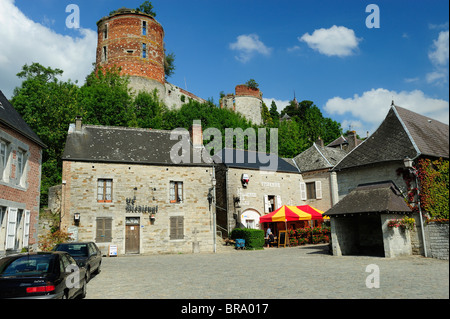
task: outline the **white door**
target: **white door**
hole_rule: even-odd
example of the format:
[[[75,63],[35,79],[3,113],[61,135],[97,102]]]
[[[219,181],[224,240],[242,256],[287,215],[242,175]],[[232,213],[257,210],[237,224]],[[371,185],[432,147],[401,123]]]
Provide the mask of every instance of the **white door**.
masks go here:
[[[8,208],[7,215],[7,220],[6,241],[6,245],[5,249],[15,249],[16,230],[17,216],[18,209],[16,208]]]

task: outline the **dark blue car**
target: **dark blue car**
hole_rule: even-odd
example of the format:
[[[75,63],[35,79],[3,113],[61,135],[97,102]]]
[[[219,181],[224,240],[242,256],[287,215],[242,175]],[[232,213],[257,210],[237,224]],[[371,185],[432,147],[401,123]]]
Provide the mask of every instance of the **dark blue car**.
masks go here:
[[[7,256],[0,259],[0,298],[27,298],[50,299],[70,299],[78,297],[84,298],[86,295],[86,272],[84,267],[80,267],[72,257],[68,253],[62,252],[40,252],[38,253],[27,253]]]
[[[87,282],[91,279],[91,275],[100,273],[100,269],[102,260],[102,256],[101,252],[94,242],[72,242],[70,243],[63,243],[56,245],[53,249],[53,251],[63,251],[68,253],[75,259],[77,263],[86,268],[86,272]]]

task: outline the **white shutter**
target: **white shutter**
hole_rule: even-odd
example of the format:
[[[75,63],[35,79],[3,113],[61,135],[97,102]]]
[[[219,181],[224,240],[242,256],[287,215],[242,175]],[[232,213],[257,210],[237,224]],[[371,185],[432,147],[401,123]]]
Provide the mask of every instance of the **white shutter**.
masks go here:
[[[300,186],[301,200],[305,200],[304,201],[307,199],[306,184],[304,182],[300,182]]]
[[[316,195],[316,199],[322,199],[322,192],[321,181],[316,181],[315,184]]]
[[[15,249],[16,230],[17,216],[18,209],[16,208],[8,208],[7,217],[7,221],[6,240],[6,244],[5,249]]]
[[[23,247],[28,247],[29,242],[30,224],[30,211],[26,209],[25,214],[24,226],[23,235]]]
[[[267,213],[269,212],[269,208],[270,204],[268,199],[268,195],[264,195],[264,212]]]
[[[276,209],[280,208],[282,206],[281,203],[281,197],[282,196],[278,195],[276,197]]]

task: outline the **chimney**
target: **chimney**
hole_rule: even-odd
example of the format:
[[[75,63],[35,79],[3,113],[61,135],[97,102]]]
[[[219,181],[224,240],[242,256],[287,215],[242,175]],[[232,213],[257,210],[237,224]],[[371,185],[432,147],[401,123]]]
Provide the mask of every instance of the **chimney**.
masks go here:
[[[75,131],[80,132],[82,128],[82,117],[80,116],[76,116],[75,121]]]
[[[191,141],[194,148],[199,148],[203,147],[203,137],[201,121],[199,120],[194,120],[193,123],[192,127],[191,125],[190,135]]]
[[[321,138],[320,135],[316,141],[315,140],[315,144],[316,144],[321,147],[324,147],[324,142]]]
[[[357,146],[357,136],[356,131],[350,131],[348,134],[348,144],[349,142],[348,149],[349,151],[353,149]]]

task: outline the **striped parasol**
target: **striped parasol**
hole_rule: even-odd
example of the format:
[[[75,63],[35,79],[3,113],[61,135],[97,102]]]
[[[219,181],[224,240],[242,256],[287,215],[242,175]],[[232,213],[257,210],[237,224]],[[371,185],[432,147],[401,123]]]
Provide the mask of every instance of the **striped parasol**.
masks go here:
[[[325,217],[322,216],[323,212],[312,207],[308,205],[296,206],[290,206],[284,205],[273,212],[264,216],[260,217],[260,223],[271,222],[282,222],[304,220],[321,220]]]

